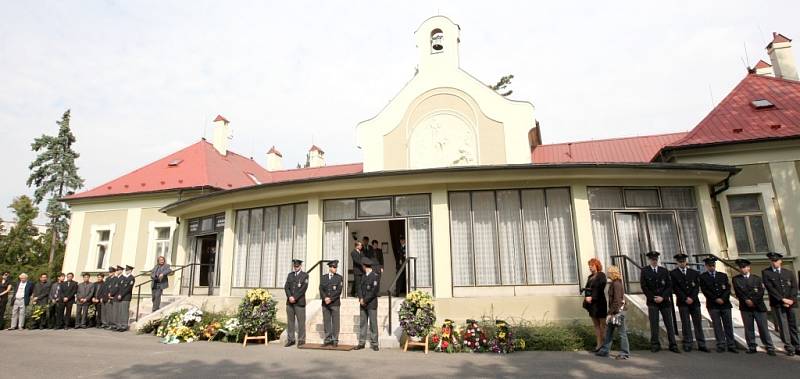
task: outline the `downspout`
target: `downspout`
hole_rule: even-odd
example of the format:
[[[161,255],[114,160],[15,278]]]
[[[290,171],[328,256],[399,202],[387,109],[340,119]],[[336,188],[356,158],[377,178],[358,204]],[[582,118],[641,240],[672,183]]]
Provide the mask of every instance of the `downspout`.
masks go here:
[[[732,176],[736,174],[732,172],[729,172],[727,177],[723,180],[713,185],[714,190],[712,193],[712,199],[715,199],[717,195],[718,195],[730,188],[730,184],[729,181]],[[716,189],[718,185],[722,185],[722,187],[718,189]]]

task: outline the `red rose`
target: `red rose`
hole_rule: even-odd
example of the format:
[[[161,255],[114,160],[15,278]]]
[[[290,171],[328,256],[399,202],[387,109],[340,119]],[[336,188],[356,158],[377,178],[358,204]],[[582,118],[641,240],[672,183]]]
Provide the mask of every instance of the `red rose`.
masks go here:
[[[443,341],[442,344],[442,348],[446,348],[445,349],[447,348],[449,344],[448,341]]]

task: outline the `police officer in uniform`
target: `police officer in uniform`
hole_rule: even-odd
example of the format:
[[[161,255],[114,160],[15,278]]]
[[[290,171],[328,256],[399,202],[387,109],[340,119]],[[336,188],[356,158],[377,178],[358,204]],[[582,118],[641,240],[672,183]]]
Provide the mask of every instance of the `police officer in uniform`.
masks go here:
[[[322,300],[322,305],[323,319],[325,338],[323,346],[330,346],[337,347],[340,325],[340,299],[342,291],[343,277],[337,273],[338,264],[339,260],[334,260],[327,263],[330,271],[322,277],[320,285],[320,296]]]
[[[715,271],[717,258],[713,257],[709,257],[703,260],[707,271],[700,275],[700,281],[701,289],[706,299],[706,306],[712,322],[717,346],[717,352],[721,353],[727,351],[734,353],[738,353],[735,343],[733,329],[730,298],[731,290],[727,275],[723,272]]]
[[[684,351],[689,352],[693,349],[693,328],[699,351],[708,352],[702,326],[701,304],[698,295],[700,290],[699,281],[700,272],[688,267],[688,255],[680,253],[673,257],[678,263],[678,267],[670,272],[670,276],[672,283],[673,292],[676,298],[676,304],[678,308],[682,326],[682,339]]]
[[[365,274],[362,280],[358,295],[360,307],[360,315],[359,342],[355,349],[356,350],[364,349],[367,337],[368,330],[372,350],[379,351],[378,340],[377,311],[380,279],[376,272],[373,271],[372,266],[376,263],[368,258],[363,258],[362,263],[365,270]]]
[[[800,339],[798,336],[797,317],[795,311],[797,307],[797,300],[798,288],[795,276],[791,271],[782,268],[782,254],[771,252],[766,255],[771,262],[770,266],[762,271],[763,282],[769,295],[770,306],[774,319],[776,328],[780,335],[781,339],[785,346],[786,354],[790,356],[800,353]]]
[[[655,251],[651,251],[646,254],[649,260],[649,265],[642,268],[640,277],[642,290],[646,297],[647,302],[651,336],[650,340],[652,352],[657,352],[661,350],[659,335],[659,313],[666,327],[669,341],[669,350],[675,353],[680,353],[676,342],[673,317],[674,313],[671,302],[672,294],[672,285],[669,271],[665,268],[658,265],[660,253]]]
[[[362,260],[365,256],[364,251],[365,246],[359,241],[355,241],[354,245],[354,249],[350,253],[350,260],[352,265],[352,269],[354,281],[353,286],[351,289],[351,296],[357,296],[359,290],[361,285],[362,279],[365,273],[364,268],[362,264]]]
[[[118,324],[117,320],[119,300],[118,302],[117,297],[120,288],[119,283],[121,274],[123,269],[121,266],[117,265],[116,267],[110,267],[110,271],[114,273],[108,280],[108,306],[109,310],[107,318],[107,325],[104,329],[115,330]]]
[[[105,312],[103,308],[104,302],[107,298],[107,289],[105,281],[105,276],[103,273],[99,273],[95,282],[95,290],[94,294],[92,298],[92,303],[95,310],[95,314],[94,327],[99,328],[103,326],[105,318]]]
[[[116,326],[115,330],[119,332],[124,332],[128,330],[129,326],[129,310],[132,297],[133,288],[135,283],[135,278],[132,274],[133,267],[126,264],[124,273],[119,278],[118,285],[119,289],[116,298],[118,300],[116,322]]]
[[[759,331],[759,335],[770,356],[775,356],[775,351],[771,336],[768,328],[766,312],[767,308],[763,298],[765,291],[762,283],[762,279],[751,273],[750,261],[745,259],[737,259],[735,262],[740,269],[740,273],[732,278],[735,295],[739,301],[739,306],[745,330],[745,336],[748,350],[745,353],[752,354],[756,353],[755,329],[754,322],[757,326]]]
[[[308,274],[301,270],[302,260],[296,259],[292,259],[293,271],[289,273],[286,279],[284,288],[287,299],[287,342],[285,348],[294,345],[296,341],[299,348],[305,343],[305,323],[306,319],[305,308],[305,294],[308,287]]]

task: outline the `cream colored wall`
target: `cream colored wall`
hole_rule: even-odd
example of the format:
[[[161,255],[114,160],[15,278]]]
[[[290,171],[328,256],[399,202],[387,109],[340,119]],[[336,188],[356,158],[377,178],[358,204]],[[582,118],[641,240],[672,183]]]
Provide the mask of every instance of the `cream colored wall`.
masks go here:
[[[83,237],[80,242],[78,253],[77,265],[70,267],[65,267],[61,270],[65,272],[98,271],[88,260],[94,256],[94,250],[90,243],[92,239],[92,226],[113,226],[113,231],[110,237],[111,247],[108,263],[114,265],[122,263],[124,252],[125,228],[128,220],[127,215],[127,210],[111,210],[107,211],[86,212],[84,215],[84,227],[81,233]]]
[[[434,89],[452,89],[466,94],[478,104],[481,112],[486,117],[503,125],[503,144],[505,151],[504,163],[530,163],[530,148],[528,144],[528,132],[535,124],[533,105],[528,102],[513,101],[501,96],[481,82],[459,68],[458,58],[459,40],[459,27],[446,17],[436,16],[425,21],[415,34],[420,60],[417,73],[378,115],[371,119],[359,123],[357,127],[357,144],[363,151],[364,172],[380,171],[389,169],[384,155],[386,150],[394,150],[397,146],[386,146],[384,138],[400,125],[414,103],[422,95]],[[438,28],[444,32],[444,49],[441,53],[431,54],[430,45],[430,37],[431,31]],[[455,140],[460,136],[448,136]]]
[[[780,210],[781,219],[783,230],[783,235],[786,240],[788,250],[787,252],[794,256],[800,255],[800,179],[796,166],[796,162],[787,161],[789,162],[771,162],[769,166],[773,182],[777,204]]]
[[[585,322],[589,320],[586,311],[581,308],[582,297],[574,295],[568,296],[538,295],[534,296],[499,297],[490,298],[480,297],[442,299],[437,297],[435,305],[438,320],[451,319],[462,325],[466,319],[480,319],[484,316],[491,319],[522,320],[537,322],[550,322],[565,323],[575,321]]]
[[[150,270],[156,262],[148,262],[148,258],[147,254],[153,253],[151,243],[154,236],[153,224],[166,227],[177,228],[175,218],[169,216],[159,211],[159,208],[143,208],[139,218],[139,228],[136,245],[135,264],[137,271]],[[172,237],[175,238],[175,232],[173,232]],[[171,261],[171,257],[166,258]],[[174,265],[176,262],[170,262]]]

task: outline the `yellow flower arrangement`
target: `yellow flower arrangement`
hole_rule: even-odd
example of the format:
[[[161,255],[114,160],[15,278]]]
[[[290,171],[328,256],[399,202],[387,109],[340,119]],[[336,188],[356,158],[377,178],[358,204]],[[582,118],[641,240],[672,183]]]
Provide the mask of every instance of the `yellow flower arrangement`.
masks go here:
[[[258,288],[256,289],[251,289],[246,292],[245,299],[249,302],[255,304],[259,304],[264,303],[270,300],[272,296],[266,289]]]

